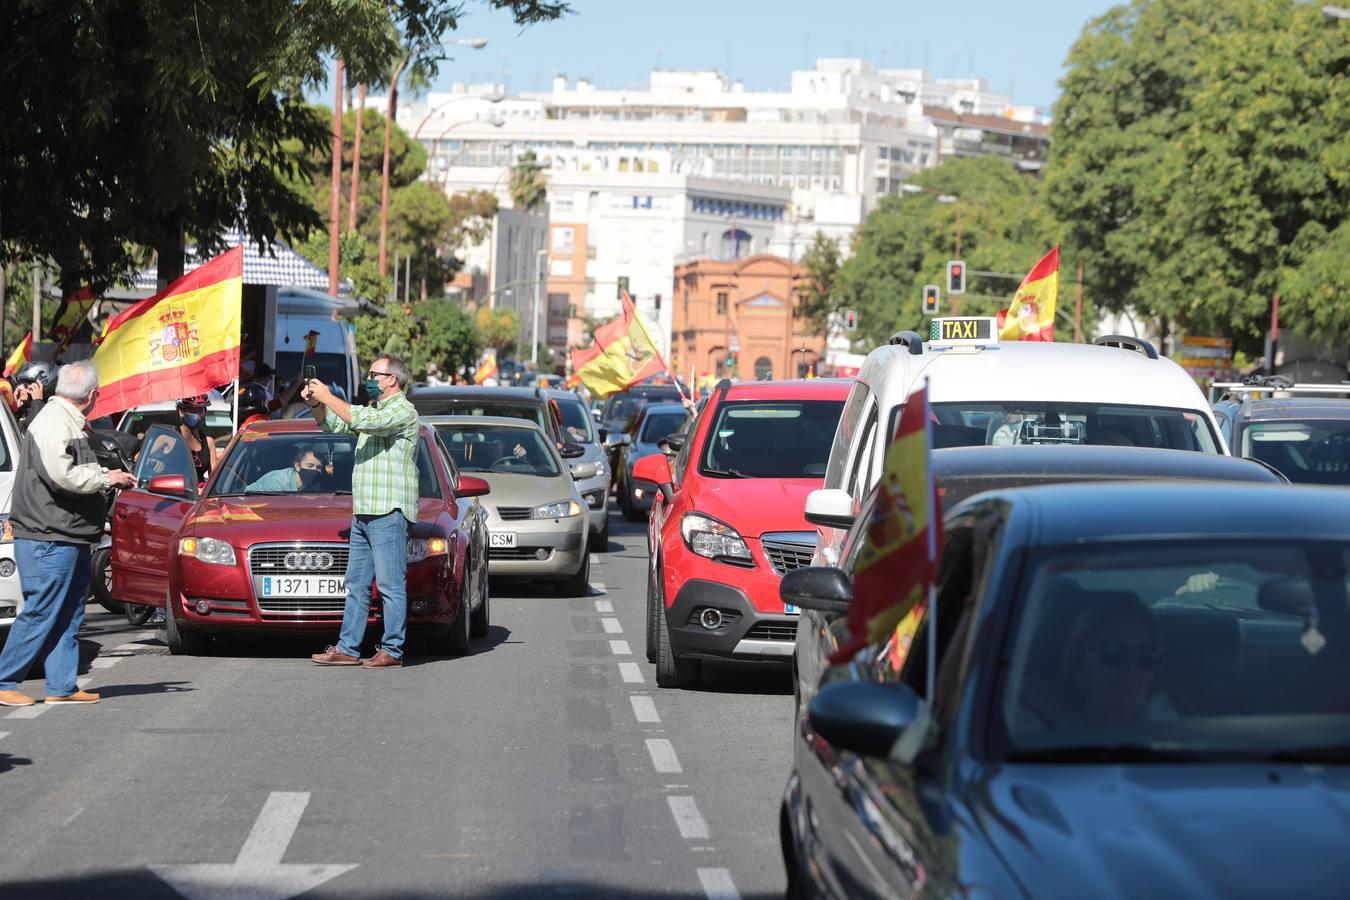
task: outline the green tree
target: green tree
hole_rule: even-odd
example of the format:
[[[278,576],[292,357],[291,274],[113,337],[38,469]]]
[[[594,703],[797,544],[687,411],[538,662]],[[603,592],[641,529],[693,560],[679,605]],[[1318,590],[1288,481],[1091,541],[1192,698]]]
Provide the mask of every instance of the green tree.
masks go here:
[[[377,300],[386,297],[391,287],[391,278],[379,276],[377,261],[366,238],[358,232],[344,232],[339,239],[340,269],[342,278],[352,280],[355,297]],[[326,270],[329,260],[329,235],[321,230],[315,230],[304,240],[294,245],[294,249],[314,265]]]
[[[533,150],[527,150],[512,168],[509,177],[509,189],[514,208],[529,211],[533,210],[542,205],[546,197],[547,187],[543,166],[539,163]]]
[[[508,352],[515,347],[521,332],[521,317],[515,310],[498,308],[480,307],[475,314],[475,322],[482,346],[495,350],[499,359],[505,358]]]
[[[838,309],[835,292],[841,261],[838,244],[819,230],[799,261],[807,276],[797,285],[798,313],[814,330],[823,334],[828,330],[831,318]]]
[[[412,358],[415,370],[424,375],[434,363],[441,373],[451,373],[476,364],[480,356],[480,340],[474,319],[462,305],[442,298],[432,298],[414,305],[414,312],[421,320],[421,336],[413,350]]]
[[[1286,0],[1239,0],[1218,4],[1197,0],[1137,0],[1091,21],[1072,49],[1056,113],[1051,158],[1046,175],[1050,206],[1084,254],[1098,298],[1113,308],[1130,307],[1188,330],[1250,336],[1249,348],[1265,326],[1272,293],[1279,288],[1285,296],[1281,318],[1299,330],[1328,337],[1350,335],[1350,276],[1332,261],[1345,250],[1344,217],[1350,206],[1350,103],[1343,89],[1350,53],[1343,23],[1327,20],[1315,6]]]

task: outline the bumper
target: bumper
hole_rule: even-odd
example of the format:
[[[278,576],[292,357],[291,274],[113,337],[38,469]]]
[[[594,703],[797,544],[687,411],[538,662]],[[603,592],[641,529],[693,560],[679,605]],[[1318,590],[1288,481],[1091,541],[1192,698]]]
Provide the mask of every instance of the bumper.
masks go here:
[[[490,575],[535,578],[564,578],[575,574],[583,565],[588,548],[590,516],[578,516],[563,530],[536,530],[526,527],[516,529],[518,547],[508,549],[489,549],[488,570]],[[518,523],[493,524],[494,529],[505,529]]]
[[[604,529],[608,512],[607,505],[610,488],[609,472],[577,483],[577,487],[586,505],[591,535],[595,535]]]
[[[724,583],[692,578],[683,585],[666,611],[668,632],[674,652],[679,656],[768,661],[790,663],[794,651],[797,616],[780,613],[768,613],[758,610],[741,588]],[[717,621],[716,628],[708,628],[703,624],[704,612],[717,611],[708,617]]]

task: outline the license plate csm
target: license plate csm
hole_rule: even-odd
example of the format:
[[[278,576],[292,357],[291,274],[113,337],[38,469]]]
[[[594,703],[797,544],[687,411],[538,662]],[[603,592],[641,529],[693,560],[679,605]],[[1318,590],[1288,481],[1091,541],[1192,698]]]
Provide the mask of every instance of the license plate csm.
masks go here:
[[[337,597],[346,595],[345,578],[341,576],[314,576],[266,576],[262,578],[262,596],[267,597]]]
[[[496,532],[494,531],[489,533],[489,548],[513,548],[517,547],[517,534],[513,532]]]

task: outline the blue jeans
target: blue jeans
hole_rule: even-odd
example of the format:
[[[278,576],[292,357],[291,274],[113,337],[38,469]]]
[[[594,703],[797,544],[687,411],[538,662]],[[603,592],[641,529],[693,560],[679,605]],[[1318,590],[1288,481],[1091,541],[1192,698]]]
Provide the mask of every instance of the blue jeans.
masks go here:
[[[66,697],[76,692],[79,659],[78,634],[83,621],[86,595],[91,575],[91,547],[87,544],[52,542],[15,539],[14,547],[25,603],[24,608],[11,627],[9,636],[0,655],[0,690],[15,690],[38,658],[45,658],[46,687],[48,696]]]
[[[372,583],[376,582],[383,605],[384,632],[380,647],[392,657],[402,658],[406,634],[407,603],[406,582],[408,521],[398,509],[382,516],[354,515],[351,529],[346,577],[347,596],[338,648],[343,653],[358,657],[368,621]]]

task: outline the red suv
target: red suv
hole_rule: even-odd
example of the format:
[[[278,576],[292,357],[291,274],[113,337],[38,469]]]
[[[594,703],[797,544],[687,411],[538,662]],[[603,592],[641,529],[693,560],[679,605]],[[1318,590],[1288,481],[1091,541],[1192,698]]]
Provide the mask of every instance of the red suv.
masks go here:
[[[832,441],[850,383],[841,380],[720,383],[682,442],[672,465],[664,454],[652,454],[637,461],[633,478],[659,486],[649,520],[650,565],[647,607],[647,657],[657,665],[657,682],[664,687],[697,685],[704,658],[792,661],[797,610],[785,607],[778,594],[781,575],[811,562],[816,532],[803,518],[805,495],[821,487]]]

